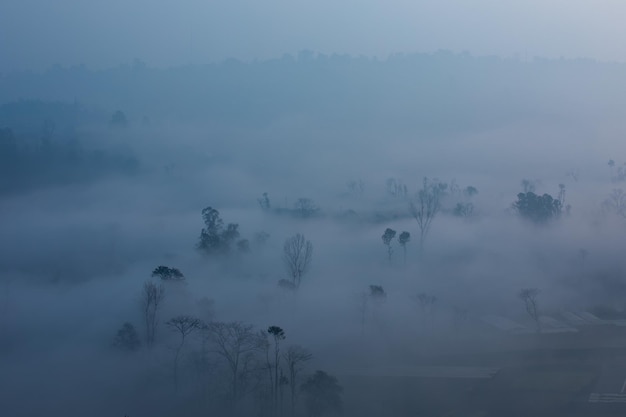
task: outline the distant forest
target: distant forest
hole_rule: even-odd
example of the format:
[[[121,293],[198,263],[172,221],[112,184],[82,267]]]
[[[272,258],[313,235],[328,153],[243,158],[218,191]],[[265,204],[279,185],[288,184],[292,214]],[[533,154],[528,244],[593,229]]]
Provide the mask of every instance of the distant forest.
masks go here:
[[[461,132],[538,117],[571,117],[574,113],[587,116],[603,114],[607,109],[626,106],[625,65],[584,60],[553,60],[536,58],[532,61],[473,56],[442,51],[430,54],[393,55],[384,60],[344,55],[325,55],[303,50],[297,56],[285,55],[279,59],[249,62],[231,60],[203,66],[184,66],[167,69],[151,68],[140,61],[107,70],[90,70],[83,66],[67,68],[54,67],[43,73],[23,72],[0,75],[0,104],[36,98],[45,101],[76,102],[111,112],[121,108],[133,122],[167,119],[245,126],[265,125],[289,116],[310,119],[319,126],[381,125],[424,132]],[[7,107],[0,110],[0,127],[13,119]]]

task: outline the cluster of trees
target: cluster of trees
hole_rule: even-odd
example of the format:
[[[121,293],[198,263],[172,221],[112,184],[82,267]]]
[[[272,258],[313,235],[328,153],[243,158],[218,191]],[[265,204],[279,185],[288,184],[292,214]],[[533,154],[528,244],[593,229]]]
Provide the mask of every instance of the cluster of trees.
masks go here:
[[[159,342],[173,344],[172,377],[174,391],[178,392],[191,378],[184,379],[192,371],[202,380],[204,395],[208,396],[214,412],[225,412],[232,415],[245,415],[251,411],[252,407],[266,416],[284,416],[287,408],[291,416],[297,416],[301,408],[306,410],[307,415],[320,416],[328,412],[341,411],[342,405],[341,395],[342,389],[334,377],[322,371],[317,371],[313,374],[305,374],[306,364],[314,357],[307,349],[297,344],[284,346],[286,332],[279,326],[269,326],[266,331],[259,330],[252,325],[238,321],[226,322],[211,319],[207,321],[193,315],[185,314],[175,315],[164,323],[170,335],[155,336],[159,325],[158,316],[165,298],[164,283],[184,281],[184,275],[177,269],[159,265],[151,275],[160,278],[160,284],[147,280],[143,287],[140,306],[144,326],[143,337],[146,348],[151,349]],[[125,322],[115,335],[113,346],[127,352],[136,352],[140,350],[142,343],[139,333],[130,322]],[[305,399],[300,408],[298,402],[302,395]],[[183,361],[183,356],[190,360]]]
[[[136,157],[127,151],[107,151],[100,149],[85,149],[79,138],[74,135],[66,135],[62,137],[57,134],[54,122],[47,120],[42,123],[41,132],[16,134],[13,129],[0,127],[0,194],[12,192],[21,192],[32,189],[52,185],[78,183],[96,179],[109,174],[121,174],[128,175],[133,174],[137,171],[139,163]]]
[[[384,245],[387,247],[387,253],[390,266],[392,262],[392,257],[394,250],[392,244],[397,233],[396,231],[390,228],[387,228],[381,237]],[[406,246],[410,241],[411,236],[409,232],[403,231],[398,235],[397,240],[398,244],[403,248],[404,260],[405,265],[406,263]]]
[[[220,216],[219,211],[209,206],[202,210],[202,216],[205,226],[201,232],[197,247],[200,251],[209,256],[218,255],[222,255],[230,253],[234,242],[240,252],[247,252],[249,249],[249,241],[246,239],[240,239],[239,225],[235,223],[228,223],[224,228],[224,223]]]

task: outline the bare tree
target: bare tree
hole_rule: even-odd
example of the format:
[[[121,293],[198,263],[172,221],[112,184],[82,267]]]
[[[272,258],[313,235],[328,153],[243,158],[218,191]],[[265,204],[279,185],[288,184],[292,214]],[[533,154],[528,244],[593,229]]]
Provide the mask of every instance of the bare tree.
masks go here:
[[[312,357],[312,354],[304,348],[297,345],[293,345],[288,348],[286,353],[282,354],[287,365],[288,373],[288,381],[290,390],[291,412],[292,417],[295,416],[295,411],[298,391],[297,390],[298,375],[303,370],[305,362],[309,361]]]
[[[162,284],[157,285],[151,281],[146,281],[143,287],[143,291],[141,297],[141,307],[144,318],[146,337],[146,344],[149,348],[154,344],[157,324],[158,323],[157,316],[159,307],[164,298],[165,294],[164,288]]]
[[[255,354],[263,348],[263,341],[255,331],[253,326],[242,323],[243,322],[212,322],[207,325],[208,334],[211,345],[209,351],[214,353],[221,357],[225,362],[230,372],[230,390],[233,407],[243,393],[243,385],[248,374],[252,371],[251,366],[255,358]]]
[[[613,189],[610,195],[605,200],[602,204],[602,209],[606,212],[613,213],[626,218],[626,193],[621,189]]]
[[[422,188],[417,194],[416,199],[410,203],[410,210],[411,214],[417,221],[420,231],[420,250],[423,250],[423,246],[425,238],[429,231],[433,220],[441,208],[441,197],[446,185],[435,180],[431,181],[424,177]]]
[[[174,375],[175,391],[178,391],[178,365],[180,353],[184,345],[187,336],[197,330],[201,329],[203,322],[199,319],[191,316],[181,315],[171,319],[165,324],[173,330],[178,332],[181,336],[180,343],[176,349],[174,364]]]
[[[382,239],[385,246],[387,246],[388,258],[389,263],[391,266],[392,260],[393,248],[391,245],[391,243],[393,239],[396,235],[396,231],[390,228],[387,228],[382,236]]]
[[[526,288],[521,290],[518,294],[519,298],[524,302],[526,311],[531,318],[535,322],[536,328],[538,333],[541,332],[541,325],[537,305],[537,298],[540,292],[540,290],[536,288]]]
[[[293,285],[296,289],[300,286],[302,277],[307,271],[312,257],[313,249],[312,243],[305,238],[304,235],[298,233],[294,236],[286,240],[284,246],[283,260],[287,269]]]
[[[300,217],[305,218],[313,216],[319,209],[313,200],[309,198],[298,198],[294,206],[295,209]]]

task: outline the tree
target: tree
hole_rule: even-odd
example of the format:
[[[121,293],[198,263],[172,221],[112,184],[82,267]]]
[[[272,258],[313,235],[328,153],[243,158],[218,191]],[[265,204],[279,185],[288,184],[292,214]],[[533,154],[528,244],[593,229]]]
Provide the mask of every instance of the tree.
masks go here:
[[[343,389],[338,383],[337,378],[328,374],[324,371],[318,370],[315,374],[307,379],[301,386],[301,390],[305,396],[305,403],[310,417],[317,417],[330,412],[341,412],[343,408],[343,404],[341,396]]]
[[[158,277],[164,281],[184,281],[185,278],[181,271],[176,268],[170,268],[166,266],[157,266],[152,272],[151,277]]]
[[[295,209],[300,217],[305,218],[313,216],[319,209],[316,205],[312,199],[306,198],[299,198],[294,205]]]
[[[165,324],[173,330],[178,332],[181,337],[180,343],[176,349],[174,364],[174,375],[175,391],[178,391],[178,366],[179,356],[185,342],[186,337],[195,331],[200,329],[202,326],[202,322],[200,319],[186,315],[181,315],[171,319]]]
[[[141,298],[141,306],[144,318],[146,337],[146,344],[149,348],[154,344],[158,320],[157,319],[157,315],[159,307],[165,296],[165,291],[162,284],[157,285],[151,281],[145,281]]]
[[[202,216],[205,226],[201,231],[200,240],[197,246],[198,249],[209,255],[229,252],[231,245],[240,235],[238,228],[238,224],[229,223],[224,230],[224,223],[220,216],[219,211],[211,207],[207,207],[202,210]]]
[[[121,127],[123,128],[128,126],[128,121],[125,114],[120,110],[115,111],[112,116],[110,121],[110,125],[114,127]]]
[[[537,304],[537,298],[540,292],[540,290],[536,288],[524,288],[518,293],[518,297],[524,302],[525,308],[527,313],[535,323],[537,332],[540,333],[541,331],[541,324],[540,322]]]
[[[280,341],[285,339],[285,335],[283,329],[277,326],[270,326],[267,331],[269,335],[271,335],[274,341],[274,362],[273,366],[274,374],[273,382],[274,384],[273,388],[274,410],[277,411],[278,407],[279,378],[278,371],[279,371],[280,351]]]
[[[393,248],[391,245],[391,243],[393,239],[396,235],[396,231],[392,229],[388,228],[387,228],[382,236],[382,239],[385,246],[387,246],[388,258],[390,265],[392,261]]]
[[[283,260],[292,282],[293,286],[297,289],[299,288],[303,276],[308,270],[311,261],[313,250],[313,246],[311,242],[307,240],[304,235],[299,233],[294,236],[286,240],[283,249]]]
[[[562,207],[561,203],[558,199],[554,199],[551,195],[547,194],[540,196],[532,192],[527,192],[517,194],[518,200],[514,202],[512,207],[520,216],[537,224],[544,224],[551,220],[558,218],[562,212]]]
[[[603,201],[602,206],[603,211],[607,213],[613,213],[626,218],[626,193],[621,189],[613,189],[610,195]]]
[[[286,363],[288,372],[288,381],[290,390],[291,410],[292,417],[295,416],[295,411],[297,400],[297,382],[299,373],[303,370],[304,364],[312,358],[312,354],[304,348],[298,345],[288,346],[287,352],[282,355]]]
[[[237,402],[242,394],[243,389],[247,375],[252,371],[252,365],[255,358],[255,354],[263,348],[263,341],[255,331],[253,326],[242,323],[243,322],[210,322],[206,327],[211,345],[210,351],[216,354],[224,360],[230,373],[230,392],[233,405]]]
[[[410,203],[410,210],[411,214],[417,221],[420,231],[420,250],[423,250],[423,246],[425,238],[429,231],[433,220],[441,208],[441,198],[445,189],[445,185],[435,180],[431,181],[424,177],[422,188],[417,194],[416,200]]]
[[[113,345],[118,348],[123,350],[130,351],[136,351],[140,347],[141,343],[140,339],[134,326],[129,322],[125,322],[122,326],[118,331],[114,340]]]
[[[262,193],[262,197],[257,199],[257,201],[259,205],[263,211],[267,211],[270,210],[271,206],[269,197],[267,192]]]
[[[406,246],[410,241],[411,236],[409,232],[407,231],[402,231],[398,237],[398,242],[403,249],[404,261],[405,266],[406,264]]]
[[[453,211],[453,215],[460,217],[466,218],[470,217],[473,213],[474,207],[472,203],[471,202],[465,203],[458,202]]]
[[[418,307],[422,314],[432,319],[433,315],[434,315],[435,305],[438,297],[424,293],[420,293],[411,297]]]

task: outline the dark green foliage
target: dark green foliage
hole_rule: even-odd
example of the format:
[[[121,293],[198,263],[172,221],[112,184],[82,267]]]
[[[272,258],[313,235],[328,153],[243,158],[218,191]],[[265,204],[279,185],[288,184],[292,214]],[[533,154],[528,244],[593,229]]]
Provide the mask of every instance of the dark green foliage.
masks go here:
[[[316,417],[331,413],[340,413],[343,409],[343,402],[341,396],[343,392],[343,388],[338,383],[337,378],[328,374],[324,371],[318,370],[315,374],[307,379],[301,386],[301,390],[305,396],[305,403],[309,416]]]
[[[562,212],[562,207],[561,202],[548,194],[544,194],[540,196],[530,191],[525,193],[520,193],[517,195],[518,199],[513,205],[513,209],[522,217],[532,221],[537,224],[543,224],[560,216]]]
[[[211,207],[206,207],[202,212],[202,216],[205,226],[202,230],[197,248],[208,255],[229,253],[232,244],[240,235],[238,229],[238,224],[229,223],[224,230],[224,225],[223,221],[220,217],[219,211]]]
[[[134,326],[130,322],[125,322],[122,326],[118,331],[113,343],[114,346],[120,349],[128,351],[136,351],[141,345],[140,339],[138,334]]]
[[[176,268],[170,268],[166,266],[159,266],[154,269],[151,275],[153,277],[158,277],[165,281],[183,281],[185,278],[181,271]]]

